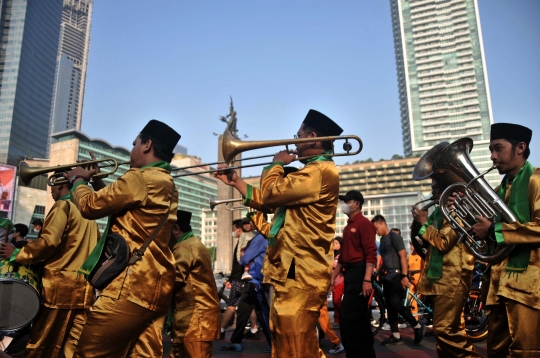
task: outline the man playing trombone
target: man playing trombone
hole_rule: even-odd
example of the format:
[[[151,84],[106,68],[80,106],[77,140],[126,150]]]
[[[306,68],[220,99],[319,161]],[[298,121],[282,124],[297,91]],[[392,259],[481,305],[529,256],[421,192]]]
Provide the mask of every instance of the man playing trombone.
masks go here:
[[[79,165],[64,175],[73,183],[72,195],[84,218],[95,219],[110,215],[108,227],[111,232],[121,235],[129,245],[131,252],[138,250],[157,227],[162,219],[166,217],[166,223],[138,262],[128,266],[101,292],[100,296],[89,312],[75,353],[75,357],[90,357],[163,356],[162,331],[164,319],[171,302],[175,279],[174,257],[168,246],[172,228],[177,219],[178,194],[170,173],[170,162],[173,156],[173,150],[180,138],[179,134],[166,124],[152,119],[141,131],[134,141],[130,157],[131,169],[116,181],[105,187],[102,182],[93,183],[97,191],[92,191],[86,184],[98,170],[86,170]],[[96,265],[101,251],[94,257],[95,250],[79,271],[87,276]]]
[[[295,160],[296,156],[286,151],[280,152],[274,156],[272,164],[264,168],[261,178],[260,203],[271,209],[277,210],[269,236],[267,255],[263,266],[264,282],[272,284],[275,292],[270,314],[274,357],[324,357],[324,353],[319,349],[316,328],[320,310],[325,301],[329,286],[333,261],[332,243],[335,231],[335,216],[337,208],[339,191],[339,181],[337,169],[332,159],[332,143],[317,141],[318,136],[339,136],[343,131],[336,123],[320,112],[309,110],[295,138],[312,138],[314,142],[296,143],[298,157],[311,157],[304,161],[305,167],[284,177],[284,166]],[[236,187],[246,198],[246,202],[255,201],[251,195],[255,190],[248,191],[247,185],[236,174],[225,171],[219,171],[214,175],[226,184]]]
[[[481,239],[492,233],[500,246],[516,245],[507,258],[491,266],[490,285],[486,303],[489,310],[488,357],[540,357],[540,263],[540,169],[532,166],[527,160],[530,153],[529,145],[532,137],[532,130],[521,125],[505,123],[496,123],[491,126],[491,139],[490,143],[491,159],[498,170],[504,177],[499,187],[495,189],[498,195],[502,199],[517,218],[516,222],[510,224],[501,222],[494,223],[477,215],[478,222],[471,227],[471,232]]]
[[[458,242],[459,236],[450,226],[437,205],[434,212],[428,217],[427,210],[420,210],[417,206],[412,206],[412,213],[414,221],[413,227],[421,226],[418,232],[411,234],[411,240],[415,240],[416,235],[430,243],[426,256],[424,268],[417,288],[424,296],[432,296],[433,308],[433,327],[436,343],[438,357],[482,357],[475,350],[465,331],[464,307],[468,297],[472,280],[472,271],[474,267],[474,258],[464,244]],[[417,164],[413,176],[416,180],[432,178],[432,201],[438,201],[444,189],[454,182],[455,177],[450,172],[438,173],[427,173],[417,174],[425,165],[428,158],[434,158],[448,145],[446,141],[434,147],[423,156]]]

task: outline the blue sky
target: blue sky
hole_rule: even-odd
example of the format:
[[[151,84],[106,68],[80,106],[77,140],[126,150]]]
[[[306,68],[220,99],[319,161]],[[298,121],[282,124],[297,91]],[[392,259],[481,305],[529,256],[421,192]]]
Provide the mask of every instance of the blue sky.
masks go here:
[[[389,0],[353,1],[285,0],[263,1],[232,0],[228,1],[155,0],[151,2],[140,0],[95,1],[92,23],[90,52],[82,130],[87,134],[130,149],[133,139],[150,118],[160,119],[173,127],[183,136],[180,143],[188,147],[188,152],[210,162],[217,160],[217,141],[212,132],[222,133],[226,125],[217,118],[229,112],[229,95],[234,99],[240,133],[249,135],[248,141],[292,138],[308,110],[312,108],[327,114],[344,128],[344,134],[355,134],[362,138],[365,149],[357,156],[338,159],[337,163],[372,158],[376,160],[403,153]],[[519,123],[534,129],[530,161],[540,167],[540,155],[537,151],[540,140],[540,20],[540,0],[479,0],[479,6],[494,121]],[[281,147],[249,154],[273,153]],[[244,174],[257,175],[258,169],[245,170]]]

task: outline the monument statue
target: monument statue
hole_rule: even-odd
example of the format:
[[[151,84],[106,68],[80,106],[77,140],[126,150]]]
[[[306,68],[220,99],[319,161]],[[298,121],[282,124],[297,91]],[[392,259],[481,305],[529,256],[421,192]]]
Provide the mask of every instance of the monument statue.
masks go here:
[[[236,111],[234,109],[232,97],[231,95],[230,100],[230,113],[225,116],[220,116],[219,118],[222,122],[227,123],[226,131],[227,130],[229,130],[233,136],[237,139],[239,139],[238,134],[238,130],[236,125],[237,123]]]
[[[216,246],[217,254],[214,268],[215,272],[230,272],[232,267],[232,259],[233,249],[235,242],[231,236],[232,229],[231,224],[233,219],[241,218],[241,213],[238,211],[230,211],[224,204],[217,207],[217,229]],[[227,128],[235,138],[239,140],[238,133],[236,112],[234,109],[232,96],[230,102],[229,114],[218,117],[221,121],[227,124]],[[218,180],[217,183],[217,197],[220,199],[229,199],[239,197],[239,195],[234,188],[226,185]],[[216,133],[213,134],[218,135],[218,157],[221,162],[223,160],[222,145],[223,136]],[[241,176],[241,170],[237,170],[237,174]]]

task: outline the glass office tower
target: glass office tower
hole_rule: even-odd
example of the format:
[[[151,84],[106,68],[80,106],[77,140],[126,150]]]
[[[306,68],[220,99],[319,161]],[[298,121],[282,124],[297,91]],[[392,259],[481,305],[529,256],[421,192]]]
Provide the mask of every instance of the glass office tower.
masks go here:
[[[480,171],[491,167],[489,150],[490,126],[493,122],[487,74],[484,56],[477,0],[391,0],[391,10],[396,58],[400,102],[401,122],[405,156],[419,156],[436,144],[442,141],[452,142],[463,137],[471,137],[474,142],[474,148],[471,154],[472,160]],[[487,178],[492,183],[497,183],[500,179],[498,173],[490,173]]]
[[[90,32],[93,0],[64,0],[60,33],[60,41],[58,49],[58,56],[53,101],[52,105],[50,129],[51,134],[71,129],[80,130],[81,126],[85,85],[90,41]]]
[[[21,158],[46,157],[47,150],[51,107],[63,0],[0,0],[0,162],[17,165]]]

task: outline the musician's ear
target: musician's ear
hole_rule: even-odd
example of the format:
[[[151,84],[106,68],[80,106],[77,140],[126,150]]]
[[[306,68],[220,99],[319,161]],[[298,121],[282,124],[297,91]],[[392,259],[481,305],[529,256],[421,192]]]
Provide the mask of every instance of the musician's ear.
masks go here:
[[[515,150],[517,155],[523,155],[523,154],[527,148],[527,144],[524,142],[520,142],[516,145],[516,149]]]
[[[144,154],[148,154],[152,149],[153,148],[153,144],[152,139],[148,139],[145,143],[141,143],[142,150]]]

